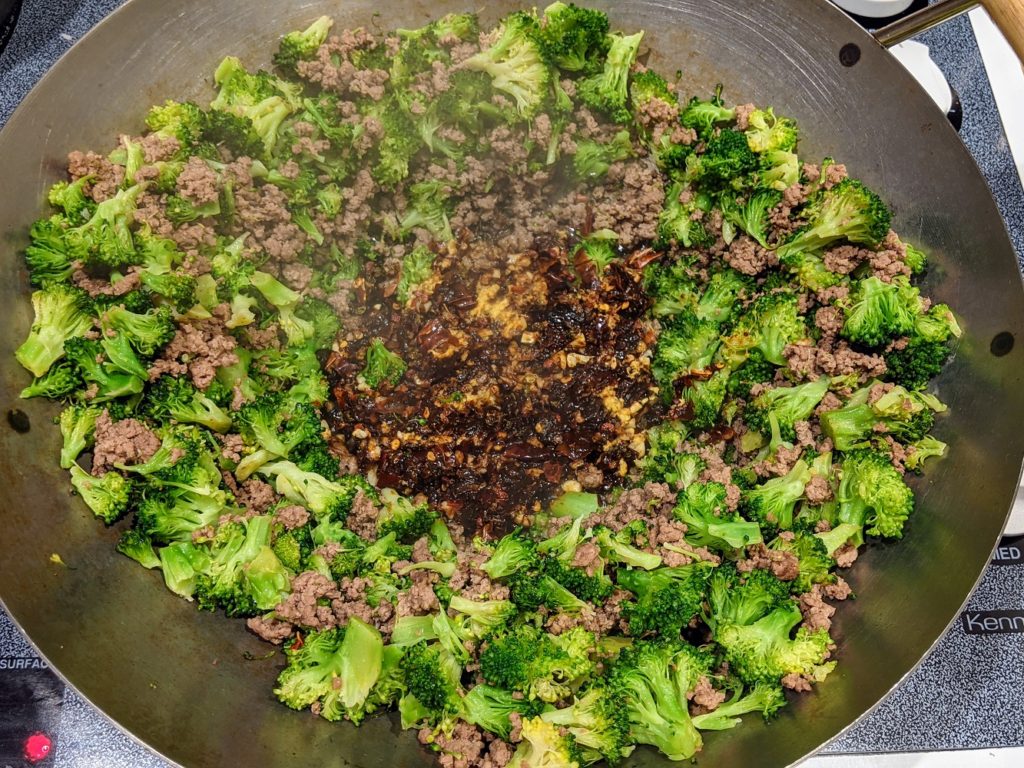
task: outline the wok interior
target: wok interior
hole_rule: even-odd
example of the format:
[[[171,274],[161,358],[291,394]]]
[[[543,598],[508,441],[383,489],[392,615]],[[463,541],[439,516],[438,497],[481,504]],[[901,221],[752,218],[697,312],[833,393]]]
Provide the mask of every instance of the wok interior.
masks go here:
[[[414,766],[426,759],[411,733],[400,734],[397,719],[375,718],[359,729],[288,711],[270,693],[281,662],[237,622],[204,612],[166,594],[158,573],[146,573],[114,551],[117,530],[103,530],[81,503],[67,496],[67,476],[56,465],[59,438],[50,404],[16,399],[27,378],[10,355],[29,325],[28,286],[19,252],[49,184],[61,177],[69,149],[111,147],[118,133],[139,129],[147,106],[169,97],[208,100],[210,74],[222,56],[234,52],[249,66],[267,65],[277,36],[325,12],[347,26],[413,27],[445,12],[469,9],[460,2],[307,2],[284,5],[266,0],[166,3],[136,0],[118,12],[65,58],[30,96],[0,137],[0,227],[5,275],[0,300],[11,311],[0,349],[4,408],[24,410],[33,427],[26,435],[0,428],[4,535],[0,539],[0,593],[7,607],[44,654],[82,693],[138,738],[184,766],[293,765]],[[1024,417],[1021,350],[996,357],[989,344],[997,333],[1023,331],[1019,272],[998,212],[974,163],[942,116],[897,63],[823,0],[685,0],[674,2],[603,3],[617,28],[646,30],[652,68],[683,72],[681,91],[705,95],[722,82],[728,102],[769,104],[800,122],[802,157],[834,155],[893,205],[896,230],[933,256],[924,292],[958,309],[966,332],[953,362],[937,382],[938,395],[951,407],[935,434],[950,444],[950,456],[917,481],[918,509],[904,543],[870,546],[848,577],[859,599],[843,606],[834,627],[840,665],[814,695],[800,697],[769,727],[749,717],[739,729],[707,739],[700,763],[781,765],[798,760],[850,724],[914,667],[957,612],[987,561],[1014,493],[1024,441],[1018,426]],[[838,48],[851,41],[862,47],[862,60],[850,69],[839,64]],[[651,750],[638,750],[630,763],[639,766],[667,764]],[[491,21],[522,4],[490,3],[483,20]],[[68,567],[51,564],[50,554],[59,553]]]

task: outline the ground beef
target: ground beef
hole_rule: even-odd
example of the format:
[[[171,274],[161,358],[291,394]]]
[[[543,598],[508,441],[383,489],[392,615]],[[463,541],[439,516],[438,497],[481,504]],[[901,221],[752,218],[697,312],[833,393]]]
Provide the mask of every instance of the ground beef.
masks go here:
[[[603,568],[603,562],[599,548],[596,543],[589,541],[580,545],[575,552],[574,557],[571,563],[573,567],[583,568],[587,574],[593,576]]]
[[[272,618],[260,617],[251,617],[246,622],[248,629],[265,641],[275,644],[280,645],[293,634],[294,630],[292,623]]]
[[[810,591],[799,596],[798,601],[803,618],[803,627],[812,632],[821,629],[828,631],[831,627],[831,618],[836,611],[835,607],[823,601],[821,586],[816,584]]]
[[[790,344],[786,346],[783,353],[790,370],[799,377],[813,380],[825,375],[838,377],[852,375],[856,375],[861,382],[883,375],[886,370],[885,360],[881,355],[862,353],[854,350],[845,342],[841,342],[833,348],[829,337],[823,336],[816,347],[806,344]]]
[[[107,278],[93,278],[83,269],[80,262],[75,262],[74,270],[72,274],[73,283],[91,296],[122,296],[138,288],[141,284],[139,268],[135,267],[129,268],[125,276],[113,283]]]
[[[740,273],[751,276],[757,275],[769,268],[778,264],[778,258],[774,251],[770,251],[759,244],[747,235],[741,235],[732,242],[724,255],[726,262]]]
[[[710,681],[706,676],[702,676],[692,691],[687,694],[687,698],[692,701],[694,705],[701,707],[704,712],[710,712],[715,710],[726,700],[726,694],[722,691],[715,689]]]
[[[345,625],[352,616],[376,627],[387,640],[394,625],[395,615],[394,606],[386,600],[381,600],[376,607],[369,605],[366,594],[367,590],[372,584],[371,580],[361,577],[344,577],[338,584],[340,595],[331,605],[339,624]]]
[[[221,452],[221,456],[229,461],[236,463],[242,459],[245,448],[245,444],[241,435],[234,433],[230,433],[225,435],[218,435],[217,437],[222,447]]]
[[[808,502],[813,505],[820,505],[832,499],[832,491],[827,479],[820,475],[814,475],[805,487],[804,494]]]
[[[854,245],[843,245],[832,248],[824,253],[823,260],[825,267],[832,272],[843,275],[849,274],[869,256],[869,252]]]
[[[601,510],[590,518],[594,525],[604,525],[616,532],[636,519],[647,519],[660,513],[668,514],[675,503],[676,494],[665,483],[648,483],[642,486],[625,490],[613,504]]]
[[[68,154],[68,171],[73,181],[85,177],[92,177],[86,188],[89,194],[97,203],[112,197],[116,194],[124,179],[124,167],[110,162],[106,157],[90,151],[85,153],[76,150]]]
[[[239,486],[236,496],[237,502],[255,514],[263,514],[280,498],[271,485],[258,478],[249,478]]]
[[[362,491],[358,491],[354,498],[351,510],[346,521],[347,527],[366,541],[374,541],[377,537],[377,521],[380,511],[371,498]]]
[[[736,130],[745,131],[749,126],[749,119],[752,113],[758,110],[756,106],[748,103],[749,104],[738,105],[735,109]]]
[[[287,262],[295,260],[306,244],[306,234],[292,222],[285,193],[273,184],[265,184],[259,187],[244,188],[235,191],[235,220],[240,232],[248,232],[251,236],[250,244],[264,251],[269,258],[276,261]]]
[[[789,473],[804,452],[800,446],[794,446],[780,445],[768,459],[755,465],[754,470],[760,477],[781,477]]]
[[[485,753],[487,748],[487,740],[485,732],[476,726],[459,721],[449,736],[442,730],[426,728],[419,731],[419,742],[439,751],[438,764],[443,768],[482,768],[487,760]]]
[[[92,470],[92,475],[99,476],[113,469],[115,464],[123,464],[130,465],[142,463],[151,458],[161,446],[161,441],[150,429],[141,422],[131,418],[113,421],[106,409],[97,418],[95,424]]]
[[[845,321],[842,311],[835,307],[828,306],[821,307],[815,312],[814,321],[816,326],[822,331],[825,336],[832,337],[836,337],[841,331]]]
[[[275,518],[279,522],[288,530],[292,530],[303,527],[309,522],[310,516],[308,511],[303,507],[296,505],[290,505],[279,508],[275,512]]]
[[[341,592],[333,581],[319,572],[309,571],[296,575],[291,582],[291,594],[274,609],[276,618],[305,629],[320,630],[329,629],[338,625],[339,621],[333,606],[341,601]]]
[[[212,382],[219,367],[233,365],[239,361],[235,351],[237,343],[226,331],[222,324],[214,321],[205,321],[200,323],[180,324],[174,337],[148,371],[151,382],[165,373],[180,375],[187,372],[197,388],[204,389]]]
[[[792,552],[768,548],[762,543],[747,547],[747,558],[737,562],[736,567],[741,572],[749,572],[756,569],[770,570],[780,581],[794,581],[799,575],[799,560]]]
[[[219,198],[219,186],[220,182],[218,176],[203,159],[196,157],[190,157],[176,181],[177,189],[180,196],[199,206],[217,202]]]
[[[838,567],[843,568],[847,568],[851,567],[858,557],[859,551],[853,544],[848,542],[840,547],[834,554],[834,558]]]
[[[853,594],[852,589],[846,581],[842,577],[837,577],[836,583],[832,584],[824,585],[822,590],[827,598],[834,600],[841,601],[848,599]]]
[[[794,673],[791,673],[784,676],[780,682],[783,687],[799,693],[812,691],[812,681],[805,676]]]
[[[439,576],[433,571],[410,571],[411,585],[410,589],[399,592],[395,608],[396,617],[427,615],[435,613],[441,608],[433,587]]]

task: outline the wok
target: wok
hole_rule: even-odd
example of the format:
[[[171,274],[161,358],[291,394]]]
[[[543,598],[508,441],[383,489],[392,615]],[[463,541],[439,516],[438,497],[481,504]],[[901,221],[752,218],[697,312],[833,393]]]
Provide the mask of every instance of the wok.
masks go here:
[[[73,48],[30,94],[0,136],[0,229],[4,275],[0,296],[9,318],[0,331],[0,389],[9,424],[0,425],[0,592],[7,609],[53,666],[79,691],[135,737],[184,766],[419,766],[430,759],[393,718],[375,718],[358,730],[287,710],[270,693],[281,662],[237,622],[203,612],[167,593],[158,573],[146,572],[113,550],[119,532],[102,528],[81,503],[67,494],[67,477],[56,465],[59,438],[50,404],[17,399],[28,378],[11,356],[30,324],[29,289],[19,253],[31,221],[43,210],[44,190],[61,176],[70,149],[111,146],[119,131],[138,131],[147,106],[169,97],[208,99],[210,74],[223,54],[236,53],[249,65],[267,65],[276,36],[328,12],[340,25],[416,26],[439,14],[471,7],[465,0],[312,2],[132,0]],[[966,330],[954,360],[935,385],[951,409],[936,431],[951,446],[950,456],[915,482],[920,504],[904,543],[870,546],[848,578],[860,598],[843,607],[835,624],[840,665],[814,694],[799,697],[768,727],[753,717],[728,734],[710,734],[700,762],[706,765],[786,765],[804,757],[856,721],[917,665],[958,612],[990,556],[1016,488],[1024,446],[1024,349],[1013,342],[1024,330],[1024,304],[1016,259],[988,188],[956,134],[925,94],[884,48],[823,0],[643,0],[603,4],[621,29],[646,29],[652,67],[684,73],[683,90],[704,95],[723,82],[729,101],[769,104],[799,120],[806,157],[836,156],[892,204],[897,231],[933,255],[924,292],[956,308]],[[666,765],[657,754],[641,748],[629,763],[638,766]],[[487,21],[523,3],[488,3]]]

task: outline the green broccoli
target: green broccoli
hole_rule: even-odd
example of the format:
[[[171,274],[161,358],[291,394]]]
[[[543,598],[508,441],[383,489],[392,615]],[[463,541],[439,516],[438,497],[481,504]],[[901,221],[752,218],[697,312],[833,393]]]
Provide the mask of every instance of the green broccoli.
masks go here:
[[[796,422],[808,419],[828,391],[830,383],[829,377],[822,376],[805,384],[787,387],[774,387],[765,391],[753,398],[744,414],[744,418],[750,427],[767,435],[771,433],[769,418],[773,416],[777,421],[782,437],[791,443],[795,438],[794,426]]]
[[[713,239],[702,223],[703,216],[710,208],[710,199],[706,196],[695,192],[684,182],[676,181],[666,191],[665,205],[659,216],[657,232],[657,244],[663,248],[674,244],[689,248],[702,248],[712,245]]]
[[[486,682],[504,689],[524,693],[530,698],[550,702],[558,701],[569,695],[575,682],[581,680],[593,671],[594,664],[589,655],[594,643],[593,634],[577,627],[557,636],[550,635],[530,625],[523,625],[514,629],[502,630],[489,638],[479,657],[480,672]]]
[[[578,82],[577,93],[584,103],[607,114],[616,122],[625,123],[631,119],[631,114],[628,84],[631,69],[636,58],[643,35],[643,31],[627,36],[616,33],[608,35],[609,48],[602,71],[584,78]]]
[[[754,349],[740,366],[730,374],[729,382],[727,388],[728,394],[743,399],[749,399],[752,386],[756,384],[764,384],[770,382],[774,379],[776,367],[765,359],[760,350]]]
[[[806,484],[810,481],[812,475],[808,464],[800,459],[785,476],[773,478],[753,488],[743,491],[741,499],[741,510],[745,516],[758,522],[765,531],[792,530],[795,504],[802,498]]]
[[[526,719],[539,715],[543,707],[543,703],[536,700],[529,700],[523,697],[515,698],[512,693],[486,684],[479,684],[470,689],[463,699],[460,717],[470,724],[476,725],[487,731],[507,740],[512,730],[510,715],[515,713]]]
[[[646,480],[656,482],[664,482],[675,488],[684,488],[697,479],[706,464],[695,454],[682,452],[680,448],[689,435],[686,426],[680,422],[664,422],[647,430],[648,448],[642,461],[643,475]]]
[[[78,374],[87,385],[95,388],[90,399],[93,404],[108,402],[117,398],[137,395],[143,391],[146,380],[140,375],[144,370],[128,373],[111,360],[107,350],[101,342],[77,337],[68,340],[65,344],[65,353],[70,363],[76,366]],[[130,351],[121,347],[121,351]],[[135,358],[135,365],[140,365]]]
[[[769,570],[757,569],[742,575],[732,563],[725,563],[713,570],[710,582],[708,596],[709,611],[705,618],[712,630],[721,625],[749,625],[789,600],[790,586],[776,578]]]
[[[330,721],[338,721],[345,717],[359,721],[366,703],[382,673],[384,650],[383,641],[378,630],[355,617],[350,617],[346,627],[311,633],[286,649],[288,664],[278,677],[275,694],[281,702],[293,709],[304,709],[318,702],[320,716]]]
[[[919,390],[925,388],[930,381],[940,373],[952,354],[950,349],[944,342],[927,340],[915,335],[902,348],[894,348],[884,354],[887,370],[886,377],[910,390]]]
[[[690,718],[687,695],[702,678],[710,675],[713,659],[710,654],[694,647],[679,638],[659,641],[640,641],[623,650],[612,664],[609,674],[611,689],[624,706],[630,725],[629,738],[632,742],[654,746],[672,761],[691,759],[702,748],[702,739]]]
[[[593,530],[594,541],[599,547],[603,556],[608,559],[626,566],[647,570],[651,570],[661,566],[662,558],[658,555],[642,551],[632,546],[628,539],[624,539],[620,536],[606,527],[600,526]]]
[[[750,148],[744,134],[731,129],[723,129],[708,140],[703,154],[691,154],[686,159],[686,179],[708,188],[737,187],[743,179],[759,168],[759,159]]]
[[[761,295],[757,297],[736,322],[730,333],[722,338],[722,357],[726,364],[735,369],[755,350],[759,350],[765,360],[776,365],[786,365],[783,353],[785,346],[807,338],[807,329],[798,309],[799,299],[795,294],[780,292]]]
[[[693,724],[700,730],[728,730],[740,724],[739,716],[752,712],[760,712],[766,721],[787,703],[785,697],[779,685],[757,682],[748,693],[744,694],[742,690],[737,690],[736,694],[713,711],[693,717]]]
[[[570,706],[541,713],[541,718],[546,722],[567,730],[582,753],[586,764],[604,759],[614,766],[634,750],[629,738],[630,722],[627,710],[621,706],[618,688],[599,680],[587,686],[583,695],[577,695]]]
[[[160,568],[160,559],[153,547],[152,540],[136,529],[129,529],[123,533],[116,547],[117,551],[134,560],[147,569]]]
[[[76,255],[65,241],[65,229],[68,223],[65,217],[57,215],[47,218],[40,219],[33,224],[30,233],[30,241],[25,250],[25,261],[29,271],[30,282],[34,287],[45,288],[53,284],[69,282],[75,268]]]
[[[709,140],[712,136],[716,127],[731,123],[735,120],[735,110],[724,106],[721,97],[721,87],[719,87],[713,97],[708,100],[702,100],[696,97],[692,98],[680,115],[681,124],[696,131],[698,138],[705,141]]]
[[[146,117],[146,125],[151,131],[164,138],[175,138],[180,146],[179,154],[183,156],[191,151],[193,147],[200,139],[203,130],[204,112],[193,102],[179,102],[168,100],[163,105],[152,106]]]
[[[454,237],[448,218],[450,187],[442,181],[432,180],[413,183],[409,189],[409,210],[400,218],[400,227],[404,233],[417,228],[426,229],[432,236],[445,243]]]
[[[384,489],[380,495],[383,506],[377,521],[377,535],[382,537],[393,532],[398,541],[411,543],[428,534],[438,514],[426,504],[415,505],[408,499],[399,495],[391,489]]]
[[[366,363],[359,375],[360,381],[370,388],[375,389],[379,388],[382,383],[386,382],[394,388],[406,373],[407,364],[396,354],[388,350],[381,339],[375,337],[367,347],[365,355]]]
[[[273,518],[266,516],[252,517],[243,523],[228,523],[220,525],[209,544],[210,564],[197,575],[195,594],[200,607],[210,610],[222,607],[229,616],[252,616],[275,607],[289,593],[290,575],[270,548]]]
[[[418,246],[403,257],[400,276],[396,292],[396,300],[403,305],[408,305],[415,290],[431,276],[433,263],[436,257],[434,253],[424,246]]]
[[[303,505],[315,514],[318,519],[330,518],[342,521],[348,516],[355,496],[361,491],[375,497],[375,492],[361,476],[347,476],[334,481],[330,481],[315,473],[302,470],[290,461],[278,461],[260,466],[259,473],[274,478],[276,491],[293,502]]]
[[[935,457],[940,458],[944,456],[948,448],[947,444],[930,435],[926,435],[908,446],[908,455],[904,462],[907,469],[918,472],[922,469],[923,464],[927,459]]]
[[[823,541],[815,535],[802,531],[797,531],[792,539],[779,537],[772,541],[769,549],[791,553],[797,558],[799,565],[799,575],[789,583],[791,591],[797,595],[809,592],[815,584],[833,584],[837,578],[831,572],[834,563]]]
[[[22,399],[28,399],[36,397],[42,397],[54,400],[66,398],[82,388],[82,380],[75,365],[65,360],[52,365],[44,375],[34,379],[32,383],[21,391],[19,395]]]
[[[749,625],[723,624],[717,628],[715,638],[722,647],[730,667],[744,682],[755,684],[759,682],[775,685],[785,676],[791,674],[802,675],[819,683],[834,667],[836,662],[826,662],[833,644],[827,630],[822,629],[812,632],[802,627],[791,640],[791,632],[803,619],[797,604],[791,602],[777,608],[762,618]]]
[[[891,218],[891,213],[879,197],[859,181],[851,179],[844,179],[829,190],[822,190],[806,207],[802,213],[809,223],[778,249],[780,260],[795,252],[811,252],[823,250],[835,242],[842,240],[875,247],[888,235]]]
[[[82,452],[93,444],[95,423],[97,418],[101,413],[100,409],[85,405],[75,404],[69,406],[62,411],[59,418],[59,424],[63,442],[60,457],[60,467],[70,469]]]
[[[93,320],[89,313],[89,303],[87,295],[79,289],[57,284],[47,288],[33,292],[31,298],[34,315],[34,320],[27,338],[14,352],[18,362],[37,377],[42,377],[57,360],[64,356],[65,341],[84,335],[92,328]]]
[[[102,318],[103,326],[126,335],[134,348],[142,355],[149,357],[154,355],[174,337],[176,328],[170,309],[164,306],[146,314],[135,313],[122,306],[114,306],[106,311]]]
[[[401,666],[409,693],[428,711],[429,718],[436,721],[460,711],[462,703],[460,679],[462,671],[461,666],[455,658],[439,644],[431,644],[420,642],[407,648],[401,662]]]
[[[538,562],[535,545],[523,531],[518,529],[499,540],[487,561],[480,565],[480,569],[486,573],[491,579],[504,579],[521,570],[529,571],[537,568]]]
[[[132,490],[130,481],[117,472],[107,472],[100,477],[94,477],[73,462],[70,468],[72,485],[92,512],[107,525],[114,523],[128,511]]]
[[[796,122],[789,118],[775,116],[773,108],[762,109],[756,109],[748,117],[748,127],[745,132],[750,148],[754,151],[760,153],[775,151],[793,151],[796,147],[798,136]]]
[[[273,60],[276,67],[287,74],[294,74],[299,61],[313,58],[320,46],[325,42],[333,24],[333,20],[327,16],[321,16],[303,31],[293,31],[283,36]]]
[[[494,88],[508,95],[514,100],[519,115],[525,119],[533,117],[547,98],[553,77],[545,52],[545,46],[541,38],[541,29],[536,16],[525,12],[517,12],[507,16],[502,20],[498,38],[493,45],[465,61],[464,66],[471,70],[486,72],[492,79]]]
[[[653,376],[666,394],[673,395],[673,384],[679,377],[707,371],[719,347],[721,334],[716,323],[706,320],[701,320],[694,311],[683,310],[665,322],[665,326],[659,335],[651,365]]]
[[[580,7],[572,3],[555,2],[544,9],[542,26],[540,32],[540,41],[546,57],[562,70],[575,73],[592,73],[601,67],[601,63],[608,50],[609,21],[606,14],[597,10]]]
[[[510,764],[519,768],[582,768],[583,758],[572,735],[563,735],[562,730],[538,717],[523,719],[521,731],[522,739],[513,756]]]
[[[150,387],[144,405],[145,412],[152,418],[161,422],[172,420],[184,423],[200,424],[216,432],[224,433],[231,428],[232,418],[213,401],[184,378],[165,375],[156,380]]]
[[[599,182],[607,173],[612,164],[626,159],[632,156],[633,151],[631,138],[628,131],[623,130],[618,132],[608,143],[601,143],[591,140],[582,140],[577,143],[576,153],[573,158],[573,166],[577,178],[582,181]]]
[[[624,603],[622,613],[629,625],[629,634],[635,637],[656,633],[666,638],[677,638],[681,631],[699,611],[704,598],[709,574],[707,568],[700,564],[676,567],[662,567],[650,571],[638,570],[620,570],[617,577],[619,586],[635,594],[635,601]]]
[[[723,552],[731,552],[763,541],[758,523],[745,521],[737,515],[728,513],[726,506],[726,489],[720,482],[691,483],[677,498],[677,503],[673,511],[674,518],[687,525],[686,541],[691,545]]]
[[[885,454],[868,449],[857,449],[846,454],[841,465],[841,477],[836,499],[839,503],[839,522],[865,526],[868,534],[891,538],[902,538],[904,524],[914,509],[914,494]]]
[[[911,287],[905,278],[898,277],[887,283],[873,276],[858,281],[850,295],[848,305],[844,307],[845,320],[841,335],[852,341],[873,347],[882,346],[888,340],[911,332],[920,313],[920,301],[917,289]]]

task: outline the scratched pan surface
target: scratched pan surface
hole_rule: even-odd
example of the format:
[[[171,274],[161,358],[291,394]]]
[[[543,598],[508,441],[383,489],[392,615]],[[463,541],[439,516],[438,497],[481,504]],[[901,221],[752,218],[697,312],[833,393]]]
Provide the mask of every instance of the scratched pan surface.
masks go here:
[[[27,379],[10,355],[30,324],[27,284],[19,255],[29,223],[41,213],[44,188],[61,176],[64,157],[70,149],[107,147],[119,131],[138,131],[146,107],[167,97],[207,99],[209,74],[225,53],[238,53],[250,65],[266,64],[276,36],[327,12],[342,25],[414,26],[439,13],[470,8],[466,2],[283,2],[276,0],[183,1],[133,0],[72,49],[30,95],[0,136],[0,305],[8,315],[0,331],[0,395],[4,409],[21,408],[32,426],[24,435],[0,423],[0,593],[8,609],[53,665],[89,699],[136,737],[183,766],[418,766],[429,759],[393,719],[374,719],[358,730],[287,710],[274,702],[271,691],[279,660],[245,660],[267,652],[238,622],[195,610],[165,591],[157,573],[147,573],[113,551],[118,532],[101,528],[66,490],[68,482],[55,461],[59,441],[51,406],[16,400]],[[952,456],[918,482],[919,509],[904,545],[872,547],[849,577],[860,599],[845,606],[836,625],[840,666],[815,694],[800,698],[769,727],[751,719],[729,734],[710,734],[700,764],[778,766],[796,762],[854,722],[915,666],[955,616],[987,561],[1013,496],[1024,446],[1021,344],[999,357],[990,350],[994,336],[1024,331],[1018,268],[1000,217],[979,172],[942,116],[891,56],[822,0],[647,0],[613,5],[612,20],[623,29],[646,29],[654,67],[684,71],[684,91],[706,93],[721,81],[730,101],[767,103],[799,120],[806,156],[835,155],[893,204],[898,231],[934,255],[927,291],[958,309],[967,330],[955,360],[937,384],[952,411],[936,431],[951,444]],[[848,69],[839,63],[839,48],[852,41],[863,50],[859,63]],[[665,765],[656,754],[639,749],[630,765]],[[491,18],[515,5],[488,3]],[[69,567],[49,563],[57,551]]]

